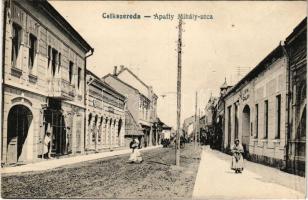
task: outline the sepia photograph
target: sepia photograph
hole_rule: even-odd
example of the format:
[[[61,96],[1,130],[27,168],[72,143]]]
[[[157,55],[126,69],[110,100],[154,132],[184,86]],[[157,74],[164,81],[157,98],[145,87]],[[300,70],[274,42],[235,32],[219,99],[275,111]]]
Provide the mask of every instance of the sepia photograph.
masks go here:
[[[0,99],[1,139],[1,198],[6,199],[215,199],[307,199],[306,165],[307,43],[307,1],[143,1],[63,0],[2,0],[1,5],[2,46]]]

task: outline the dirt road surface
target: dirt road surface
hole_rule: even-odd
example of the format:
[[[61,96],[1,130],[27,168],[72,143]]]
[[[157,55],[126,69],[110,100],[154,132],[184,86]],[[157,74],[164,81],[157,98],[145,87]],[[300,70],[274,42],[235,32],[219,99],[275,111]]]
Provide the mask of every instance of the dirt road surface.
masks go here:
[[[174,167],[175,159],[175,148],[162,148],[149,151],[143,153],[144,162],[140,164],[131,164],[127,163],[129,155],[125,155],[76,164],[42,172],[33,172],[20,174],[6,175],[2,175],[1,192],[2,198],[162,198],[181,197],[188,198],[192,196],[193,189],[200,159],[200,149],[195,150],[193,145],[186,145],[185,149],[181,150],[181,167]]]

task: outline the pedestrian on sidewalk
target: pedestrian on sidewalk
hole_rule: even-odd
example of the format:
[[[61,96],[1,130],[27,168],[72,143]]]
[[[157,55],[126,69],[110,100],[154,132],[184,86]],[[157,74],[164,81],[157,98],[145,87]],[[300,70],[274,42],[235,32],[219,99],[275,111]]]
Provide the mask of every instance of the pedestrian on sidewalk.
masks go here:
[[[44,147],[43,151],[44,157],[45,159],[49,159],[50,157],[49,158],[50,144],[51,139],[50,136],[51,134],[48,130],[47,132],[44,139]]]
[[[140,143],[138,139],[136,138],[134,138],[130,144],[130,148],[132,149],[132,152],[129,158],[129,162],[132,163],[141,163],[143,161],[141,155],[139,151],[139,145]]]
[[[243,147],[240,143],[239,139],[235,139],[234,144],[231,149],[232,153],[233,153],[231,167],[232,170],[235,170],[235,173],[241,173],[243,170],[243,157],[242,155],[244,151]]]

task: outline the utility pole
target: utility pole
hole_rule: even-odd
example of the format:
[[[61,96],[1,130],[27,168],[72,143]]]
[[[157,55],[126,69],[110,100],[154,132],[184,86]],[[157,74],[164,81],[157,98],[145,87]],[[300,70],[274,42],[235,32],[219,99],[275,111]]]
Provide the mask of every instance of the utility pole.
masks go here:
[[[177,78],[177,126],[176,145],[176,165],[179,166],[180,166],[180,126],[181,108],[181,80],[182,62],[181,58],[182,54],[182,20],[180,17],[178,28],[179,28],[178,33],[178,42],[177,51],[178,55]]]
[[[195,131],[194,129],[194,146],[196,149],[197,143],[197,103],[198,93],[196,90],[195,101],[195,121],[194,125],[195,123],[194,127]]]
[[[198,138],[199,144],[201,147],[201,142],[200,138],[201,140],[201,136],[200,123],[200,116],[201,118],[200,112],[201,112],[199,107],[198,121]]]

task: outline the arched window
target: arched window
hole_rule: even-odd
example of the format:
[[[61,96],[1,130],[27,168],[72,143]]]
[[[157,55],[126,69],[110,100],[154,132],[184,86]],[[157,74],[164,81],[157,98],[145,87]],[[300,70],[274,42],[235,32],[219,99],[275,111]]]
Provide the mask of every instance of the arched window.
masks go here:
[[[120,133],[122,125],[122,119],[120,119],[118,125],[118,138],[120,135]]]
[[[101,116],[100,121],[100,127],[102,125],[103,121],[103,116]]]
[[[95,142],[96,140],[96,131],[97,133],[96,127],[98,119],[98,117],[99,116],[95,115],[93,126],[92,137],[92,142]]]

